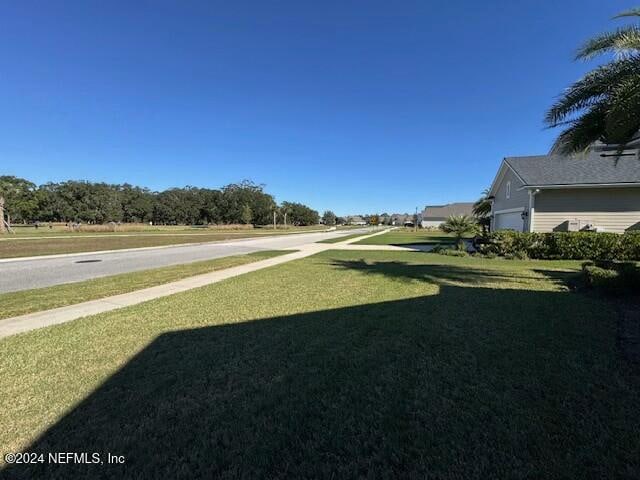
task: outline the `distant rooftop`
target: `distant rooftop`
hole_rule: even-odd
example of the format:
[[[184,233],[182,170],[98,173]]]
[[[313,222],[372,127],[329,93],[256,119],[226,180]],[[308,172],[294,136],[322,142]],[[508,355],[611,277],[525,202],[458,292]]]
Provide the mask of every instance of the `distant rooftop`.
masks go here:
[[[464,215],[472,215],[473,202],[459,202],[443,205],[430,205],[426,206],[422,213],[422,220],[444,220],[453,215],[457,216]]]

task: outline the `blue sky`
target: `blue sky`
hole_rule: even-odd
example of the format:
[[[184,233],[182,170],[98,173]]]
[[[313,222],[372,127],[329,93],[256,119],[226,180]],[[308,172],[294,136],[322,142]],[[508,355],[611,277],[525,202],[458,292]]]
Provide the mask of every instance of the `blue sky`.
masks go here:
[[[26,177],[37,183],[75,179],[137,184],[156,189],[188,185],[216,187],[246,178],[265,184],[278,201],[301,201],[319,210],[332,209],[338,213],[411,211],[426,204],[473,200],[490,182],[503,156],[546,153],[556,133],[543,128],[543,113],[559,92],[594,65],[571,61],[578,44],[590,36],[623,23],[609,20],[617,12],[635,6],[634,2],[611,0],[462,0],[445,2],[413,1],[257,1],[251,2],[123,1],[33,2],[20,0],[0,4],[0,173]]]

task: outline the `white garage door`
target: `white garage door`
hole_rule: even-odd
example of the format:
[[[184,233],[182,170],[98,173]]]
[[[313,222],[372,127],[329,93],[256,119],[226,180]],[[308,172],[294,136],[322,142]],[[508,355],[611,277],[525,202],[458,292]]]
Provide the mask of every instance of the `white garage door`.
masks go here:
[[[510,212],[508,213],[495,214],[494,230],[508,230],[523,231],[523,221],[521,212]]]

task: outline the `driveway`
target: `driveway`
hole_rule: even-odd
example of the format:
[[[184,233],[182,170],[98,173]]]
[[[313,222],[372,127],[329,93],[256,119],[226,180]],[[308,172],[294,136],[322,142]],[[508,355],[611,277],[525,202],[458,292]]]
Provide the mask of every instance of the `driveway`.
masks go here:
[[[130,272],[212,259],[264,250],[290,249],[321,240],[359,233],[365,233],[367,229],[302,234],[295,234],[222,242],[167,247],[149,248],[142,250],[122,251],[94,254],[75,254],[71,256],[34,258],[30,260],[13,260],[0,263],[0,293],[44,287]]]

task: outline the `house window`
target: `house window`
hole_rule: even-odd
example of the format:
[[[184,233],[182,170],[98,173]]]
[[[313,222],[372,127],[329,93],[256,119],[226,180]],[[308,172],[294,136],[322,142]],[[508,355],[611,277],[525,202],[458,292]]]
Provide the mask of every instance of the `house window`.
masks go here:
[[[509,180],[506,184],[506,199],[510,199],[511,189],[511,183]]]

